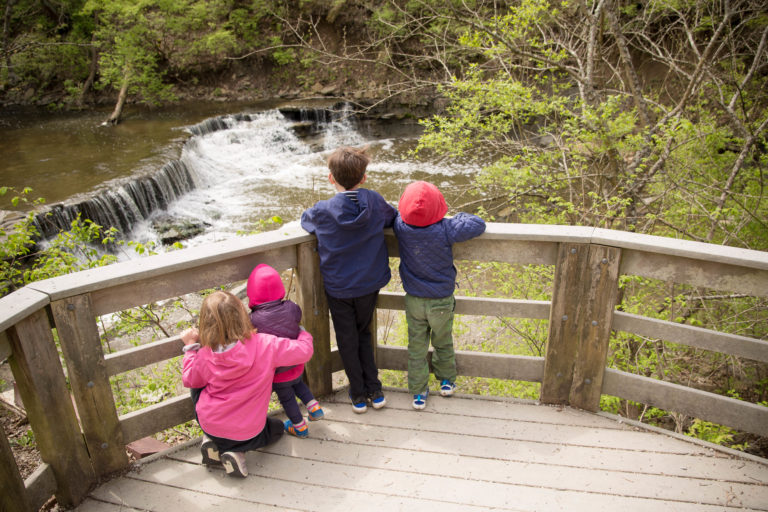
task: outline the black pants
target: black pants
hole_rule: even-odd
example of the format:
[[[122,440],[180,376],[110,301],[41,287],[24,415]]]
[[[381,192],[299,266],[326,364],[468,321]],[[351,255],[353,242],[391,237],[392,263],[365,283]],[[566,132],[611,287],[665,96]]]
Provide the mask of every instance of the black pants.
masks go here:
[[[307,385],[303,381],[301,376],[300,376],[292,381],[282,382],[273,382],[272,387],[273,391],[276,392],[278,398],[286,414],[293,424],[298,424],[304,419],[296,400],[296,396],[306,405],[315,399]]]
[[[279,439],[284,433],[284,426],[282,421],[271,416],[267,416],[265,426],[259,434],[248,440],[241,441],[222,438],[205,433],[214,443],[218,449],[220,453],[231,451],[236,452],[244,452],[254,450],[273,443]],[[190,391],[193,403],[196,407],[200,394],[204,388],[191,388]]]
[[[382,385],[378,377],[378,372],[371,343],[372,338],[370,328],[379,291],[360,297],[344,299],[336,298],[326,294],[333,323],[339,352],[349,381],[349,394],[354,399],[364,397],[381,390]]]

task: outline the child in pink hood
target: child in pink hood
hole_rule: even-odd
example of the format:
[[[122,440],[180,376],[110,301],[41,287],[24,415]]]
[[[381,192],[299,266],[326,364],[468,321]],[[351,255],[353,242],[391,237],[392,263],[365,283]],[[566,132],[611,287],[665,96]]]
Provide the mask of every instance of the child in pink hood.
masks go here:
[[[247,282],[247,294],[249,301],[251,323],[259,332],[287,338],[294,338],[298,335],[302,313],[300,306],[289,300],[284,300],[286,293],[281,277],[275,269],[265,264],[259,264],[254,268]],[[300,399],[307,408],[309,421],[321,420],[325,413],[302,378],[304,364],[277,368],[272,386],[288,418],[284,425],[285,431],[302,439],[308,436],[308,426],[297,404],[296,397]]]
[[[190,388],[198,422],[204,433],[201,449],[204,464],[222,463],[227,474],[244,477],[248,474],[244,453],[273,443],[284,433],[281,420],[267,416],[272,381],[277,367],[302,364],[310,359],[313,352],[312,336],[302,328],[294,340],[256,332],[251,325],[247,310],[241,301],[229,292],[217,291],[205,298],[200,310],[199,329],[193,328],[186,330],[181,336],[184,346],[182,382],[184,386]]]

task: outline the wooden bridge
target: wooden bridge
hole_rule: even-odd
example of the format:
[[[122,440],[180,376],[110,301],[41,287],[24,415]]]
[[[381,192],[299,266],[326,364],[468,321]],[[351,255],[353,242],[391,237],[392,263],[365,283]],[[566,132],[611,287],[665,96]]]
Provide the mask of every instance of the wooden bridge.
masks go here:
[[[551,301],[457,297],[457,314],[543,319],[550,321],[545,358],[461,351],[456,357],[460,375],[541,382],[541,397],[536,403],[463,396],[431,397],[426,411],[414,412],[405,393],[389,390],[387,408],[354,416],[343,391],[333,390],[332,375],[342,369],[339,353],[332,349],[327,307],[322,290],[314,238],[299,229],[290,228],[99,268],[35,283],[0,300],[0,360],[9,358],[44,464],[26,481],[20,478],[6,437],[0,436],[1,509],[35,511],[53,495],[62,506],[84,510],[208,510],[215,506],[228,510],[335,510],[378,507],[382,510],[601,510],[617,506],[627,510],[768,510],[768,462],[597,412],[601,394],[621,397],[768,437],[768,408],[676,384],[605,368],[610,332],[623,331],[768,363],[768,342],[616,311],[619,275],[634,275],[757,296],[768,295],[768,253],[593,228],[490,223],[484,236],[455,246],[456,259],[555,266]],[[328,411],[327,419],[310,425],[310,439],[285,438],[270,448],[247,454],[251,475],[243,480],[224,478],[223,471],[201,467],[197,442],[172,450],[137,468],[130,468],[124,445],[194,418],[190,399],[184,394],[124,415],[118,415],[108,378],[179,355],[181,343],[177,336],[113,354],[103,354],[95,317],[208,288],[242,282],[258,262],[296,271],[298,300],[304,312],[304,325],[315,337],[315,353],[305,377]],[[376,344],[380,369],[406,370],[406,349]],[[378,303],[381,309],[404,309],[402,294],[383,293]],[[397,257],[396,241],[387,233],[390,257]]]

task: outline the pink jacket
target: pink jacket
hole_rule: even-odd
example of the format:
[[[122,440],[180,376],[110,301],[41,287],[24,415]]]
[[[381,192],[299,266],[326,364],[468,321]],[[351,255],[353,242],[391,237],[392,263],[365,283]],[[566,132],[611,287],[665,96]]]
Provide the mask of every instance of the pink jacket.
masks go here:
[[[215,353],[207,346],[195,351],[187,351],[183,358],[183,386],[190,388],[204,388],[197,403],[196,410],[201,428],[210,435],[238,441],[245,441],[258,435],[265,426],[275,369],[280,366],[290,366],[307,362],[313,354],[312,335],[302,330],[296,340],[257,333],[247,340],[237,342],[235,346],[225,352]]]

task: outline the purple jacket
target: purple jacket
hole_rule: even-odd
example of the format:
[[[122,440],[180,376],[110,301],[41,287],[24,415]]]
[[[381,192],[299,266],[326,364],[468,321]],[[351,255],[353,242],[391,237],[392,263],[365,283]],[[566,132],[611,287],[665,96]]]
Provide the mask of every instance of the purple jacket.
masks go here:
[[[295,303],[289,300],[276,300],[252,306],[250,316],[251,322],[258,332],[296,340],[300,331],[299,325],[302,317],[301,308]],[[304,364],[291,367],[279,367],[276,372],[274,382],[287,382],[299,377],[303,373]]]

